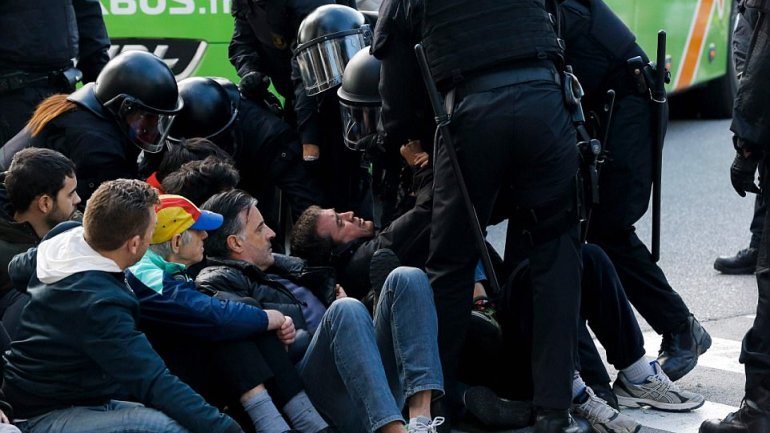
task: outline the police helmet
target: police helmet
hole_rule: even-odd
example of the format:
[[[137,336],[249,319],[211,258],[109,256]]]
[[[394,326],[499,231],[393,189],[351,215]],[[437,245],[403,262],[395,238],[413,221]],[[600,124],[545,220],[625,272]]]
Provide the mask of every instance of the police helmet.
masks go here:
[[[216,79],[204,77],[193,77],[179,81],[179,93],[184,102],[184,108],[177,116],[171,128],[169,135],[172,142],[185,138],[202,137],[213,141],[230,127],[234,122],[238,114],[237,103],[225,88]]]
[[[313,96],[341,84],[343,72],[350,58],[362,48],[370,43],[372,38],[372,32],[362,13],[350,7],[336,4],[319,6],[301,22],[298,32],[297,41],[298,46],[295,51],[302,78],[307,94]]]
[[[162,150],[169,127],[173,123],[174,117],[183,107],[183,102],[179,95],[175,78],[169,67],[159,58],[149,53],[141,51],[129,51],[116,56],[106,64],[93,85],[89,87],[93,97],[99,102],[104,109],[116,118],[132,142],[140,148],[149,153],[156,153]]]
[[[341,86],[337,91],[339,99],[343,127],[343,136],[346,146],[354,150],[365,150],[362,139],[367,136],[377,132],[377,126],[380,120],[381,102],[379,91],[380,61],[370,54],[369,47],[365,47],[353,56],[346,67]]]

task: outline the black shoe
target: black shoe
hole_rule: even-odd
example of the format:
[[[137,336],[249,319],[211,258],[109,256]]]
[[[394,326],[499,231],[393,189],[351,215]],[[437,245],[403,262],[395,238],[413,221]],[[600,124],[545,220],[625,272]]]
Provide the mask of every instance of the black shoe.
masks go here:
[[[485,426],[496,430],[501,429],[512,429],[525,427],[532,423],[533,410],[531,402],[527,401],[517,401],[499,398],[494,391],[486,387],[480,386],[475,386],[467,389],[464,394],[464,402],[468,413],[474,417]]]
[[[579,420],[569,414],[569,410],[562,410],[540,409],[538,413],[534,428],[534,433],[589,433],[593,431],[588,422],[583,419]]]
[[[671,381],[676,381],[691,371],[697,363],[698,357],[710,348],[712,341],[710,336],[697,320],[691,314],[687,320],[671,332],[663,335],[663,339],[657,360],[660,364],[663,370]]]
[[[757,404],[750,400],[745,399],[741,407],[738,411],[728,414],[723,420],[713,419],[704,421],[699,428],[699,433],[765,433],[770,432],[770,411],[760,409]]]
[[[377,301],[384,285],[386,279],[392,271],[401,265],[400,261],[396,254],[391,249],[383,248],[374,252],[370,261],[369,268],[369,278],[371,287],[374,292],[375,299],[374,306],[376,309]]]
[[[753,274],[755,271],[758,255],[758,250],[754,248],[748,248],[739,251],[733,256],[721,256],[716,259],[714,263],[714,268],[718,271],[724,274]]]

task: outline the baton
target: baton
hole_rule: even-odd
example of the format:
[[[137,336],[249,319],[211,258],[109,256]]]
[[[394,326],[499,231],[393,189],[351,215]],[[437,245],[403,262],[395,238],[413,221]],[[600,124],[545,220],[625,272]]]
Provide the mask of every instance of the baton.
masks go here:
[[[666,34],[665,30],[659,30],[657,41],[657,54],[654,87],[651,91],[652,100],[655,104],[656,124],[652,159],[653,163],[652,220],[652,260],[657,263],[660,258],[660,236],[661,202],[662,156],[663,143],[665,138],[666,112],[665,108],[666,100],[666,93],[665,89],[666,73],[665,59],[666,51]]]

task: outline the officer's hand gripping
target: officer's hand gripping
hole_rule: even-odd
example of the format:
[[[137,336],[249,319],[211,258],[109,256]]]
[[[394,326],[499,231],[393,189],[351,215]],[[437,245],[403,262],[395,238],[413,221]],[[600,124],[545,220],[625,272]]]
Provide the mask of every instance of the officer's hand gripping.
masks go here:
[[[758,194],[760,191],[759,187],[755,184],[755,175],[760,159],[752,156],[746,157],[739,152],[736,155],[730,169],[730,177],[732,185],[735,190],[741,197],[745,197],[747,192]]]

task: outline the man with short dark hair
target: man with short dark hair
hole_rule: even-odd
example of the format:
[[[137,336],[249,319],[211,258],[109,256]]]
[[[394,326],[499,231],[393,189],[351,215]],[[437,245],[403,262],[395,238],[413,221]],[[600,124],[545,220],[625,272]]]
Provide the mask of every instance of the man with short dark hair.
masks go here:
[[[166,193],[184,196],[198,206],[202,205],[207,199],[217,193],[235,188],[240,180],[239,172],[230,162],[210,155],[205,160],[191,161],[183,164],[180,168],[166,176],[161,183],[162,190]]]
[[[27,287],[13,288],[7,272],[9,262],[16,255],[39,243],[41,238],[57,224],[72,218],[77,212],[77,206],[81,200],[76,190],[77,182],[74,163],[59,152],[44,148],[28,148],[17,153],[12,160],[9,169],[1,176],[7,195],[0,194],[0,315],[11,340],[14,336],[19,315],[29,297],[25,292]]]
[[[14,406],[19,427],[26,432],[65,433],[147,431],[169,433],[237,433],[242,431],[234,421],[207,404],[201,397],[170,373],[145,336],[135,327],[139,316],[139,301],[126,284],[124,270],[138,261],[150,245],[156,220],[154,209],[158,202],[157,192],[146,183],[134,180],[120,179],[103,183],[93,194],[86,207],[82,226],[57,226],[38,247],[16,257],[8,268],[14,280],[28,278],[31,298],[22,313],[17,340],[13,342],[5,369],[4,391]],[[132,395],[139,403],[120,401],[118,397]]]

